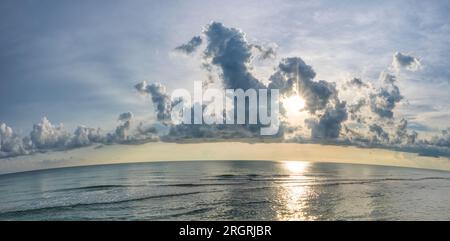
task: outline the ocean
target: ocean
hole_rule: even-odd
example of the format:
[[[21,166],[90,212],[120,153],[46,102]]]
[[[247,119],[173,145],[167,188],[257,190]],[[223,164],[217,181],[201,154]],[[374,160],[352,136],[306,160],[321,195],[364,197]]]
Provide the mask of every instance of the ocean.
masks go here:
[[[0,175],[0,220],[450,220],[450,173],[441,171],[353,164],[315,163],[308,162],[242,161],[187,161],[183,162],[161,162],[130,164],[120,164],[64,168]]]

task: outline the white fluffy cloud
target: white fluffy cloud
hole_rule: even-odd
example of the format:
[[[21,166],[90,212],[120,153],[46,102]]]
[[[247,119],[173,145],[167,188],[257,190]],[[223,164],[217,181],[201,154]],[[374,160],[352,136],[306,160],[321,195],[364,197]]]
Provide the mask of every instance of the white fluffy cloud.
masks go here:
[[[4,123],[0,123],[0,158],[2,157],[13,156],[19,155],[28,154],[28,151],[26,150],[27,146],[28,143],[17,135],[14,132],[12,128],[8,126]]]
[[[39,149],[44,149],[63,148],[69,143],[70,139],[70,135],[64,128],[63,124],[53,125],[45,116],[40,123],[34,125],[30,135],[31,140],[34,146]]]

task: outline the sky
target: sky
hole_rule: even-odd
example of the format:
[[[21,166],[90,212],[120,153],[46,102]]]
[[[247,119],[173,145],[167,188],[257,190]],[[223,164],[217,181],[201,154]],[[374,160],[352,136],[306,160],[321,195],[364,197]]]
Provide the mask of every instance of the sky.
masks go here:
[[[385,88],[399,88],[402,98],[395,102],[395,119],[383,120],[381,125],[370,117],[370,124],[380,140],[382,136],[374,124],[388,130],[388,121],[395,127],[404,117],[409,133],[416,131],[424,137],[438,135],[449,126],[450,114],[450,61],[448,57],[450,53],[450,3],[445,1],[296,1],[108,1],[4,0],[0,4],[0,123],[6,123],[17,135],[27,136],[44,116],[52,123],[62,123],[70,134],[80,125],[112,131],[120,137],[120,127],[126,127],[128,119],[118,119],[119,114],[131,112],[134,118],[150,123],[158,120],[151,100],[141,94],[134,86],[142,81],[163,84],[168,91],[178,88],[191,89],[195,80],[204,80],[207,73],[200,67],[205,61],[202,50],[186,55],[173,50],[196,36],[201,36],[206,49],[214,43],[205,32],[213,21],[224,26],[221,30],[240,29],[248,46],[268,46],[277,51],[275,57],[262,61],[255,61],[254,66],[248,70],[258,80],[266,83],[277,69],[281,75],[289,75],[278,68],[285,57],[298,57],[315,71],[315,75],[310,81],[324,80],[337,86],[339,97],[328,110],[332,117],[339,112],[338,104],[346,100],[348,109],[352,103],[355,91],[343,91],[341,87],[354,78],[360,79],[372,87],[378,85],[382,71],[395,72],[396,81]],[[292,134],[293,139],[303,139],[306,132],[323,137],[321,117],[317,115],[308,128],[301,120],[302,132]],[[393,58],[397,52],[418,62],[418,67],[413,72],[411,66],[396,66]],[[347,122],[350,117],[337,122],[339,130],[356,125]],[[52,128],[59,129],[44,121],[40,125],[50,127],[57,143],[60,138]],[[50,148],[47,143],[33,142],[30,148]],[[448,148],[448,135],[444,134],[442,146]],[[355,90],[368,99],[372,92]],[[367,121],[360,125],[370,125]]]

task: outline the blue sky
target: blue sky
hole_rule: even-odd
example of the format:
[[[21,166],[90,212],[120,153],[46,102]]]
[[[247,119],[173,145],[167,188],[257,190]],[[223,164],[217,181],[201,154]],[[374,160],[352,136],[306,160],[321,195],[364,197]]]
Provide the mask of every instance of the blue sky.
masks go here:
[[[397,51],[413,55],[421,60],[423,68],[416,73],[401,73],[399,84],[406,101],[399,106],[399,114],[408,118],[412,126],[426,127],[436,130],[447,127],[450,116],[450,67],[450,16],[450,3],[446,1],[349,1],[84,1],[23,0],[19,1],[1,1],[0,9],[0,120],[17,130],[27,131],[45,115],[53,122],[63,122],[70,130],[81,124],[108,129],[114,129],[118,114],[131,111],[137,115],[153,116],[151,103],[141,98],[132,87],[142,80],[161,82],[170,89],[182,87],[191,88],[193,81],[204,78],[204,74],[199,67],[201,61],[174,55],[172,49],[201,32],[203,27],[212,21],[219,21],[228,26],[242,29],[251,41],[277,44],[278,56],[300,56],[317,71],[317,78],[342,83],[353,77],[359,77],[368,81],[376,81],[380,72],[392,62],[392,55]],[[275,60],[259,69],[258,75],[266,79],[279,60]]]

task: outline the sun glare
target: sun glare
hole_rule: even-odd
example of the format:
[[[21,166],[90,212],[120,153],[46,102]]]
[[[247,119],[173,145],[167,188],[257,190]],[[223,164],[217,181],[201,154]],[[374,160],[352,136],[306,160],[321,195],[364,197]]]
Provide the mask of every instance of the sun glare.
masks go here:
[[[298,95],[292,95],[282,101],[284,108],[288,111],[286,112],[293,113],[300,112],[305,106],[305,102],[303,98],[302,98]]]
[[[283,164],[284,167],[288,170],[293,173],[300,173],[304,171],[309,165],[309,163],[308,162],[298,161],[284,161]]]

